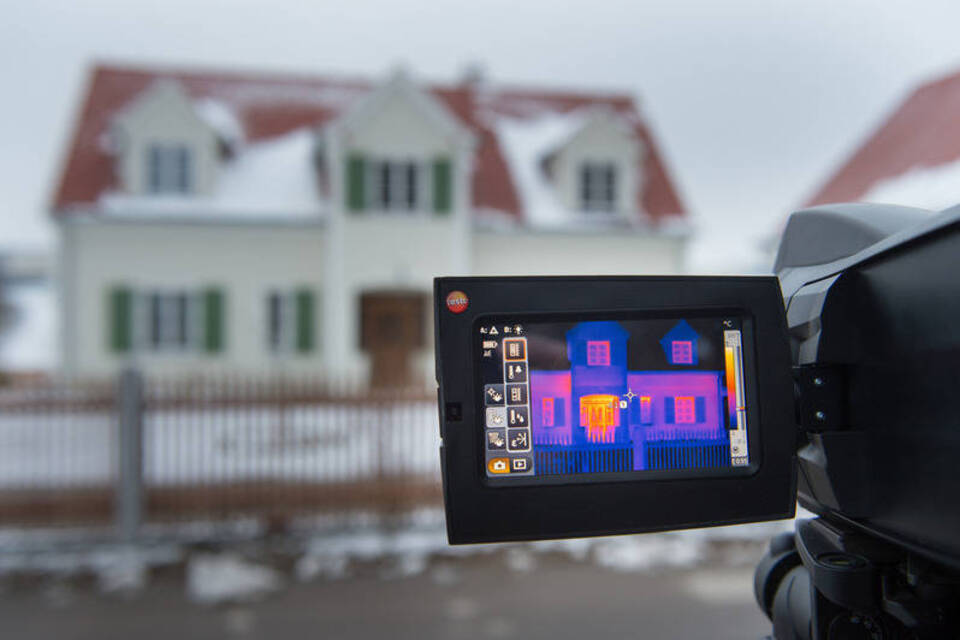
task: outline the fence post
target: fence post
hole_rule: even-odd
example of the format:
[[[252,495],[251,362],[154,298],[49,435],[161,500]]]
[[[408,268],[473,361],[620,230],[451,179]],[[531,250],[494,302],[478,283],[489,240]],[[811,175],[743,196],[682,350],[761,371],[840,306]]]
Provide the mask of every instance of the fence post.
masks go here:
[[[142,517],[143,497],[143,377],[137,370],[125,369],[120,373],[117,389],[118,439],[118,471],[115,490],[115,524],[118,536],[124,541],[131,542],[136,538]]]

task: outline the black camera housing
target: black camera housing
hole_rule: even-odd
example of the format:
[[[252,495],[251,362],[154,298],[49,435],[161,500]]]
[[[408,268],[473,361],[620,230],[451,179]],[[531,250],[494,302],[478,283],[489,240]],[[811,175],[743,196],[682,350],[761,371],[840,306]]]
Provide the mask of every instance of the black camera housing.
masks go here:
[[[622,534],[780,519],[794,516],[797,436],[791,364],[782,294],[776,277],[677,277],[575,277],[439,278],[435,280],[436,373],[439,386],[442,473],[449,542],[456,544]],[[688,474],[635,478],[499,486],[484,474],[482,387],[475,345],[477,328],[487,317],[561,317],[566,319],[645,316],[666,313],[676,314],[733,313],[747,319],[751,337],[747,391],[751,414],[750,445],[751,467],[720,474]],[[448,297],[460,291],[467,295],[454,312],[448,305]]]

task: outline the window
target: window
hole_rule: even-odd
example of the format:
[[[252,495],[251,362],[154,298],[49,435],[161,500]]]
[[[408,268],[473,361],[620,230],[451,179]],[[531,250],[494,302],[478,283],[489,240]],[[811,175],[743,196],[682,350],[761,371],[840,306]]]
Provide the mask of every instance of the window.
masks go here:
[[[198,351],[214,354],[222,352],[225,347],[225,333],[226,295],[222,288],[213,286],[197,290],[177,289],[157,289],[137,290],[123,285],[110,288],[107,292],[107,311],[108,347],[114,352],[148,351],[184,353]]]
[[[411,211],[419,208],[421,201],[420,191],[421,173],[419,165],[412,161],[381,160],[370,162],[370,201],[374,209],[389,210]]]
[[[652,408],[652,400],[650,396],[641,396],[639,399],[640,414],[639,419],[640,424],[646,425],[650,425],[653,423]]]
[[[550,427],[554,426],[554,398],[542,398],[542,426],[546,427]]]
[[[196,323],[198,299],[183,291],[155,291],[145,295],[146,331],[144,343],[151,350],[161,351],[172,350],[186,350],[196,343],[199,331]]]
[[[149,194],[187,194],[193,192],[192,167],[192,155],[187,145],[181,144],[161,144],[157,143],[149,146],[147,150],[147,176],[146,189]]]
[[[306,352],[313,350],[314,340],[314,296],[311,290],[303,288],[295,290],[273,290],[268,293],[266,300],[267,322],[267,340],[269,350],[275,353],[285,353],[297,351]]]
[[[694,397],[678,397],[674,398],[674,418],[676,424],[694,424],[696,420],[695,400]]]
[[[671,350],[671,362],[674,364],[693,364],[693,346],[692,341],[674,340],[676,341],[672,341]]]
[[[613,163],[587,162],[582,165],[580,180],[580,204],[584,211],[592,211],[611,212],[615,210],[616,202],[616,168]]]
[[[609,341],[587,341],[587,362],[588,366],[610,366],[610,345]]]

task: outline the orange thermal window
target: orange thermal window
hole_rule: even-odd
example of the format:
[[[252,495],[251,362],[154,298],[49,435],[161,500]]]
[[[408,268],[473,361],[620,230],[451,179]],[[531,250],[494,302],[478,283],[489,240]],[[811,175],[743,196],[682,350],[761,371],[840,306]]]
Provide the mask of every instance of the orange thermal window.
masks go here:
[[[696,422],[696,418],[695,401],[694,397],[676,397],[674,411],[675,423],[680,424],[692,424]]]

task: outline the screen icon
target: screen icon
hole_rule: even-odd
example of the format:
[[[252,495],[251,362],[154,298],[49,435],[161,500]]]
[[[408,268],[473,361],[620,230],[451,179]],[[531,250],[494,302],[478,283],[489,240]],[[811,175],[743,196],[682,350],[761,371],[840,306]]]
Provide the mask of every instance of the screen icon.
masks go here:
[[[527,388],[525,384],[507,384],[507,404],[514,405],[523,405],[527,404]]]
[[[532,470],[531,460],[527,457],[519,456],[521,457],[515,457],[511,459],[511,470],[515,473],[525,473]]]
[[[506,448],[506,432],[502,428],[497,430],[491,430],[486,432],[487,450],[502,450]]]
[[[506,380],[509,382],[525,382],[527,374],[527,367],[525,362],[519,362],[517,363],[508,363],[506,366]]]
[[[530,449],[530,435],[528,430],[524,429],[508,429],[508,449],[511,451],[526,451]]]
[[[526,338],[514,338],[512,339],[504,339],[503,344],[505,360],[526,360]]]
[[[501,428],[505,427],[507,418],[506,413],[506,408],[502,407],[488,407],[485,412],[486,414],[486,419],[485,423],[487,428]]]
[[[484,386],[484,400],[486,405],[498,405],[504,403],[504,392],[503,385],[499,384],[490,384]]]
[[[508,423],[510,427],[529,427],[529,416],[527,407],[523,406],[524,407],[510,407],[507,412],[508,418]]]
[[[510,473],[509,458],[493,458],[488,461],[487,465],[488,471],[492,474],[506,474]]]

